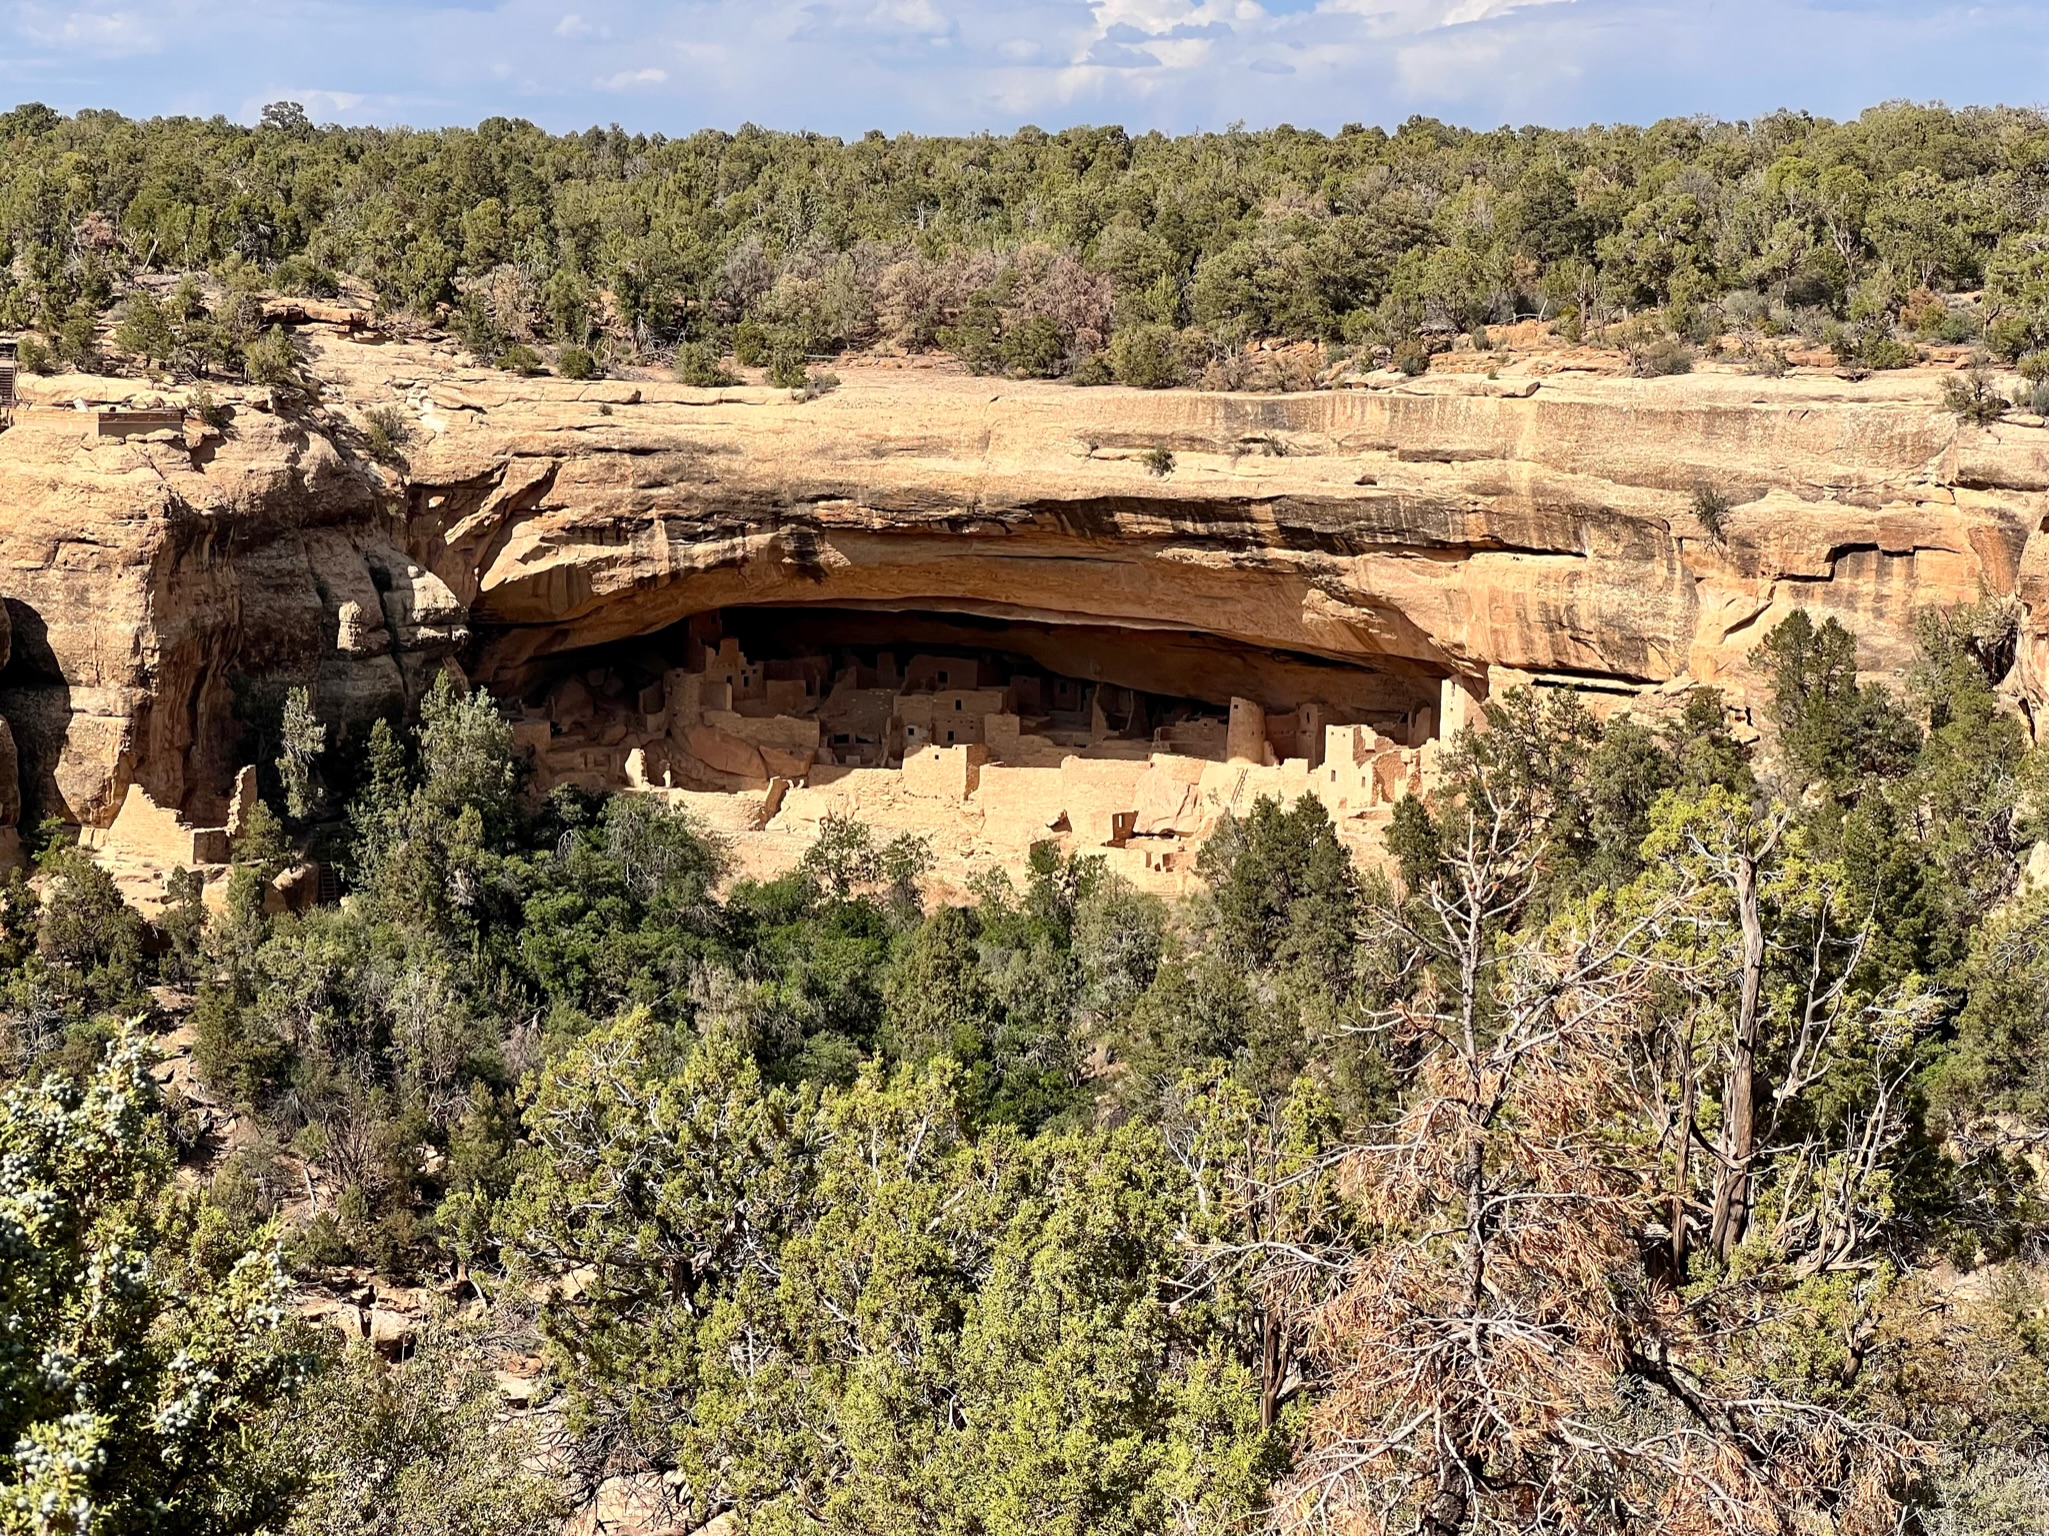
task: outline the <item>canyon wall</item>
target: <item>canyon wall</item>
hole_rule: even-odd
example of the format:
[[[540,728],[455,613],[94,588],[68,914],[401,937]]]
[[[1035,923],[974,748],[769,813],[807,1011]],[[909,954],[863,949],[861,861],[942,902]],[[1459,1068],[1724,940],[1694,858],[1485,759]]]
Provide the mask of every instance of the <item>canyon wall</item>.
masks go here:
[[[1997,595],[2020,605],[2022,645],[2008,690],[2041,730],[2045,649],[2045,426],[2029,416],[1974,427],[1941,410],[1933,373],[1761,380],[1723,372],[1660,380],[1427,378],[1398,386],[1280,397],[1089,390],[878,367],[854,369],[825,397],[627,381],[584,384],[465,371],[423,346],[316,343],[323,404],[290,412],[244,398],[225,425],[125,431],[66,401],[141,403],[134,384],[53,379],[0,437],[1,587],[14,634],[0,704],[19,746],[26,811],[105,824],[132,782],[197,820],[215,820],[265,697],[302,683],[338,727],[406,706],[450,659],[501,693],[535,693],[594,646],[627,642],[711,609],[793,604],[1006,618],[1126,637],[1096,652],[1103,677],[1145,663],[1147,689],[1216,693],[1216,640],[1300,664],[1349,663],[1423,695],[1453,677],[1475,692],[1524,678],[1632,696],[1708,681],[1749,703],[1748,650],[1794,606],[1840,616],[1881,675],[1909,665],[1915,611]],[[355,424],[372,404],[396,405],[416,425],[402,469],[371,463]],[[1716,529],[1696,515],[1704,488],[1730,505]]]
[[[228,410],[220,428],[189,415],[179,427],[127,431],[124,411],[64,409],[60,390],[128,402],[136,387],[119,381],[25,381],[43,393],[0,434],[0,582],[13,640],[0,680],[0,710],[19,748],[22,815],[106,825],[132,783],[200,822],[220,821],[235,772],[256,747],[244,722],[261,716],[291,684],[312,686],[327,719],[362,719],[409,705],[466,638],[463,607],[407,552],[399,502],[330,429],[274,410],[261,392]]]
[[[1266,398],[1016,385],[950,377],[900,383],[882,376],[801,405],[761,392],[471,381],[430,388],[423,409],[439,431],[414,459],[407,526],[419,555],[471,608],[479,676],[522,683],[553,653],[651,630],[694,611],[740,603],[861,603],[1217,633],[1307,654],[1483,677],[1491,666],[1598,685],[1744,681],[1744,655],[1760,634],[1795,604],[1837,614],[1866,640],[1866,664],[1881,671],[1906,663],[1914,608],[2018,590],[2030,536],[2040,539],[2044,432],[2039,424],[1965,428],[1935,406],[1932,381],[1886,389],[1727,377],[1523,386],[1451,379],[1399,389]],[[1695,517],[1694,493],[1706,486],[1733,504],[1718,540]],[[1172,471],[1155,474],[1147,455],[1172,453]]]

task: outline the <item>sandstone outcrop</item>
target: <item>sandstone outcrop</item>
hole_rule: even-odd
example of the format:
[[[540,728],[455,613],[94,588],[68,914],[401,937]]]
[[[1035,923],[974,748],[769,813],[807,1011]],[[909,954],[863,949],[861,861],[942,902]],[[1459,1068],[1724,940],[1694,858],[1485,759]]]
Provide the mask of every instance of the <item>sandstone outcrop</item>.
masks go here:
[[[563,652],[648,632],[693,613],[735,604],[837,604],[960,612],[1186,635],[1189,630],[1413,678],[1510,672],[1627,691],[1686,678],[1744,689],[1748,648],[1794,605],[1835,613],[1861,636],[1874,671],[1905,666],[1916,608],[2021,592],[2038,652],[2042,611],[2023,575],[2043,562],[2044,428],[2030,419],[1974,428],[1941,411],[1927,376],[1858,383],[1732,376],[1555,383],[1516,399],[1481,381],[1425,380],[1401,389],[1262,398],[854,376],[834,395],[800,405],[769,391],[583,386],[471,378],[430,387],[422,416],[437,433],[413,458],[407,528],[418,556],[470,607],[478,678],[522,688]],[[1732,504],[1718,538],[1693,510],[1702,487]],[[1149,472],[1152,449],[1174,455],[1171,474]]]
[[[1313,696],[1345,719],[1417,710],[1450,678],[1474,697],[1511,680],[1587,687],[1624,699],[1709,681],[1748,702],[1748,650],[1793,606],[1840,615],[1880,674],[1908,665],[1917,609],[2004,596],[2021,609],[2021,646],[2009,690],[2041,731],[2049,628],[2044,424],[2021,416],[1979,428],[1944,413],[1932,373],[1762,380],[1724,372],[1661,380],[1449,378],[1287,397],[1087,389],[848,366],[840,390],[806,402],[760,387],[699,391],[661,382],[525,380],[465,369],[419,344],[363,345],[336,335],[314,348],[327,393],[317,411],[285,412],[253,393],[226,426],[107,433],[68,404],[161,404],[121,381],[47,379],[0,440],[5,599],[14,637],[0,701],[20,754],[23,813],[107,824],[133,784],[195,826],[220,825],[233,769],[252,758],[264,701],[299,683],[338,728],[407,706],[450,660],[503,695],[536,700],[595,657],[712,610],[837,611],[928,623],[1016,622],[1024,649],[1055,672],[1159,693],[1292,709]],[[403,474],[369,462],[351,413],[399,402],[418,424]],[[1703,488],[1729,503],[1717,529],[1696,515]],[[777,774],[756,741],[748,782]]]
[[[325,717],[342,723],[404,708],[466,637],[463,606],[405,552],[404,528],[380,479],[315,419],[281,413],[260,393],[231,408],[224,431],[182,414],[181,428],[106,434],[99,421],[134,400],[137,386],[122,380],[24,380],[31,403],[0,436],[0,585],[14,641],[0,680],[0,711],[15,733],[23,814],[106,825],[133,784],[198,824],[221,824],[235,768],[247,762],[254,723],[287,686],[308,685]]]

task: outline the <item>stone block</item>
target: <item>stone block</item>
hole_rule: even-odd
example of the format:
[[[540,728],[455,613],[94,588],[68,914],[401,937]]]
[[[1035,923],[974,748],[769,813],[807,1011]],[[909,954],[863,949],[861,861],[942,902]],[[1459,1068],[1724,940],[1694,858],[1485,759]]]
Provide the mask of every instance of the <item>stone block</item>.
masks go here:
[[[1178,722],[1161,728],[1155,732],[1155,747],[1183,757],[1200,759],[1221,760],[1227,755],[1227,727],[1224,722],[1205,717]]]
[[[902,770],[903,789],[909,794],[959,802],[975,794],[979,786],[982,766],[987,762],[987,749],[981,745],[964,743],[949,747],[931,746],[905,758]]]
[[[1263,763],[1269,752],[1266,734],[1266,716],[1263,706],[1255,701],[1234,696],[1231,700],[1226,739],[1226,758],[1233,763]]]
[[[955,656],[920,654],[912,657],[905,671],[902,689],[907,692],[973,689],[980,685],[980,664],[973,659]]]
[[[283,871],[274,878],[264,896],[265,910],[273,910],[273,901],[277,911],[304,912],[317,904],[320,884],[320,865],[308,862]]]
[[[110,858],[166,868],[224,862],[227,854],[226,828],[196,830],[186,825],[174,809],[158,806],[140,784],[130,784],[116,817],[98,844]]]
[[[1435,735],[1448,741],[1463,729],[1485,730],[1485,718],[1482,695],[1462,678],[1453,675],[1441,681]],[[1501,669],[1489,669],[1488,692],[1493,693],[1496,673]],[[1509,674],[1500,672],[1503,687],[1510,685]],[[1528,674],[1520,674],[1521,681],[1528,682]]]
[[[588,725],[595,713],[595,699],[587,683],[580,677],[572,675],[556,685],[548,695],[546,707],[550,719],[568,733]]]
[[[807,775],[816,760],[816,749],[787,750],[768,745],[761,745],[759,751],[766,771],[775,776],[790,780],[800,779]]]
[[[985,715],[982,720],[982,740],[989,752],[992,761],[1014,760],[1019,754],[1021,747],[1021,721],[1019,716],[1013,713],[998,712]]]
[[[744,715],[734,711],[706,711],[703,724],[760,748],[774,748],[786,754],[815,754],[820,742],[820,723],[814,719],[786,715],[768,716]]]
[[[759,749],[752,744],[708,725],[691,726],[685,734],[684,745],[690,755],[716,772],[751,782],[765,785],[770,776]]]
[[[1200,798],[1197,783],[1169,768],[1162,768],[1157,757],[1136,785],[1133,831],[1143,835],[1172,834],[1191,837],[1198,829],[1201,821]]]
[[[789,679],[769,678],[763,683],[763,701],[775,713],[795,716],[800,715],[815,707],[816,700],[809,684],[802,678]]]
[[[1325,720],[1323,707],[1319,704],[1312,702],[1300,705],[1296,712],[1296,755],[1303,757],[1312,770],[1322,766],[1325,743]]]

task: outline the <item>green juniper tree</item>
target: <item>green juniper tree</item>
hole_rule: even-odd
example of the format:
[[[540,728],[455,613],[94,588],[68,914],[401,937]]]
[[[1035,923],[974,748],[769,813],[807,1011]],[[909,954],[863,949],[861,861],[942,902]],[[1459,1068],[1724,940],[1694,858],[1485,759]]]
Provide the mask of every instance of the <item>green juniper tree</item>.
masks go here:
[[[0,1095],[0,1219],[9,1231],[0,1262],[0,1529],[34,1533],[267,1530],[288,1506],[289,1479],[262,1464],[251,1435],[271,1407],[289,1395],[312,1365],[304,1335],[292,1324],[278,1229],[239,1234],[219,1210],[176,1189],[144,1043],[124,1034],[78,1084],[52,1073]]]

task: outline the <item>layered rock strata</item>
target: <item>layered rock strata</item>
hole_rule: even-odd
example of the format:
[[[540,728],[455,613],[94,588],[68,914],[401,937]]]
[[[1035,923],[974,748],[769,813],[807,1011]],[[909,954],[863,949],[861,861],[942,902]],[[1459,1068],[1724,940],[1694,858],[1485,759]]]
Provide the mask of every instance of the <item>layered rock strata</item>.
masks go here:
[[[1758,380],[1725,373],[1652,381],[1428,379],[1384,389],[1269,397],[1095,390],[849,367],[839,390],[809,402],[757,387],[707,391],[630,380],[587,385],[462,372],[421,348],[331,342],[315,358],[329,386],[320,412],[291,414],[245,400],[227,425],[116,431],[55,403],[105,381],[57,381],[0,436],[1,586],[15,635],[0,704],[19,744],[26,812],[105,824],[134,783],[196,824],[219,824],[233,771],[254,752],[265,698],[300,683],[338,726],[405,707],[450,658],[501,693],[537,698],[590,654],[716,609],[786,605],[1029,621],[1040,632],[1121,636],[1091,653],[1101,677],[1145,662],[1144,687],[1205,697],[1253,690],[1295,668],[1339,662],[1419,700],[1454,678],[1474,696],[1522,678],[1634,696],[1712,682],[1746,705],[1751,646],[1794,606],[1841,616],[1879,674],[1909,665],[1915,611],[1993,596],[2018,606],[2022,644],[2008,691],[2040,721],[2045,654],[2044,426],[2032,417],[1973,427],[1941,411],[1933,375]],[[371,464],[351,421],[374,403],[399,404],[417,425],[403,475]],[[1709,491],[1730,509],[1703,525]]]
[[[406,552],[404,525],[378,477],[319,423],[273,409],[261,395],[229,408],[221,428],[179,410],[177,426],[120,431],[128,402],[118,381],[60,380],[43,384],[45,395],[71,388],[115,397],[70,410],[46,398],[21,411],[0,439],[0,584],[14,639],[0,682],[0,708],[19,745],[24,814],[106,825],[132,785],[199,824],[221,824],[236,769],[246,763],[286,687],[309,686],[324,717],[340,723],[403,710],[466,638],[464,606]]]
[[[1873,387],[1732,377],[1546,384],[1531,395],[1478,382],[1269,398],[857,377],[832,396],[798,405],[776,393],[460,380],[426,390],[421,416],[435,436],[413,459],[407,522],[413,550],[470,609],[478,677],[523,688],[562,652],[647,632],[694,613],[738,603],[860,604],[1209,634],[1399,672],[1485,678],[1491,668],[1623,690],[1693,679],[1744,689],[1748,649],[1795,605],[1836,614],[1864,640],[1866,665],[1881,672],[1908,664],[1916,609],[2021,592],[2039,641],[2041,608],[2023,573],[2041,565],[2044,429],[2033,420],[1972,428],[1940,411],[1926,377]],[[1704,527],[1695,508],[1706,490],[1730,505],[1717,530]]]

